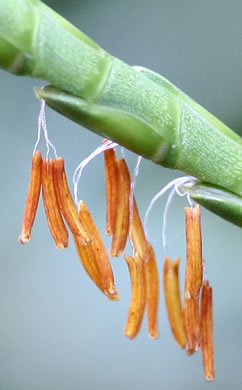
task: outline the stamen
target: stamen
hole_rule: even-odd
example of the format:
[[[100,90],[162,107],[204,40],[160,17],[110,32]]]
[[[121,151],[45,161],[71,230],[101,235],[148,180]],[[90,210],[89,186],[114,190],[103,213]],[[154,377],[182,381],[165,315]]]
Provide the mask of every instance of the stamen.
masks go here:
[[[199,313],[200,305],[200,301],[199,297],[195,298],[189,297],[189,296],[185,294],[184,301],[184,322],[187,341],[186,344],[186,349],[187,355],[190,355],[199,350],[200,346],[200,311]]]
[[[174,337],[178,344],[183,348],[185,347],[186,343],[186,337],[184,323],[183,312],[180,293],[179,284],[179,267],[180,259],[176,258],[172,263],[170,258],[166,256],[164,262],[163,279],[165,300],[170,326]]]
[[[130,241],[133,248],[134,254],[138,254],[139,256],[143,261],[145,264],[150,258],[150,252],[148,242],[146,238],[145,234],[141,220],[138,209],[135,197],[133,197],[133,215],[131,228]]]
[[[32,167],[29,185],[26,201],[25,208],[24,216],[21,233],[19,237],[19,241],[23,244],[28,242],[31,237],[31,232],[36,214],[37,209],[38,205],[41,186],[41,171],[42,157],[40,151],[36,151],[32,157]]]
[[[131,296],[128,315],[126,325],[123,333],[131,339],[135,338],[138,333],[140,329],[143,318],[145,306],[145,286],[144,265],[142,261],[137,254],[134,258],[130,256],[124,255],[125,259],[128,266],[130,276],[131,286]]]
[[[159,338],[158,321],[159,296],[159,274],[157,265],[154,251],[151,245],[148,244],[150,253],[149,260],[144,264],[145,284],[145,291],[147,311],[148,324],[148,328],[149,336],[155,339]]]
[[[64,166],[64,162],[63,158],[57,158],[54,162],[54,183],[57,200],[61,211],[73,235],[77,237],[82,241],[82,243],[86,244],[92,240],[91,235],[86,231],[85,227],[79,217],[78,212],[73,201],[71,193],[68,184],[65,172]]]
[[[117,206],[118,192],[120,191],[119,186],[120,178],[120,174],[118,165],[119,165],[114,149],[104,150],[105,175],[106,195],[106,219],[105,234],[109,235],[113,234],[114,230],[115,218],[117,210]]]
[[[117,202],[117,210],[114,223],[114,228],[110,253],[112,257],[119,257],[122,253],[125,247],[129,232],[129,204],[130,182],[130,177],[128,168],[126,163],[124,159],[120,159],[122,160],[118,160],[119,178],[120,181],[119,184]]]
[[[201,219],[200,206],[198,205],[193,208],[185,207],[186,223],[186,240],[187,252],[186,261],[185,284],[184,311],[184,320],[187,339],[187,346],[186,344],[187,353],[190,354],[199,349],[200,345],[200,315],[199,311],[200,305],[200,292],[202,283],[203,275],[202,245],[201,228]]]
[[[100,154],[106,150],[110,149],[115,148],[118,144],[109,140],[107,141],[106,141],[95,149],[90,155],[83,160],[81,162],[77,167],[74,172],[73,176],[74,196],[74,200],[77,206],[78,207],[79,207],[78,194],[78,187],[79,183],[82,173],[83,169],[88,165],[90,161]]]
[[[96,254],[92,242],[87,245],[83,245],[77,237],[73,236],[78,256],[85,270],[91,279],[102,292],[104,292],[102,282],[100,277],[98,265],[96,261]]]
[[[58,249],[65,249],[68,245],[68,232],[64,223],[57,200],[54,186],[53,173],[53,160],[51,159],[47,161],[43,159],[42,162],[42,188],[43,200],[45,211],[50,232],[55,242]]]
[[[115,285],[113,273],[110,261],[109,260],[105,246],[99,232],[93,219],[87,207],[83,201],[80,201],[80,208],[79,215],[86,229],[92,236],[92,241],[88,245],[84,245],[74,236],[77,251],[84,267],[86,271],[90,277],[107,297],[112,300],[119,300],[119,295]]]
[[[201,213],[200,206],[198,205],[193,208],[185,207],[186,223],[186,247],[187,245],[186,253],[187,251],[186,260],[185,293],[188,297],[195,298],[199,297],[203,276],[203,270],[202,247],[201,218]]]
[[[213,333],[213,322],[212,299],[212,289],[209,284],[208,280],[204,280],[202,288],[201,311],[201,342],[203,357],[204,374],[206,379],[210,381],[214,380],[214,356]]]

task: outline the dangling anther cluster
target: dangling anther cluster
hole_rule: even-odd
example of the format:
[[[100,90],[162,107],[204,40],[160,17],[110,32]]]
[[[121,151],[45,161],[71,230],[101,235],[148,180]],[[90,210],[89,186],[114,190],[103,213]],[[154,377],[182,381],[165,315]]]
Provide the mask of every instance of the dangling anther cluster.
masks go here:
[[[179,257],[172,262],[169,257],[166,257],[164,263],[164,292],[168,316],[172,332],[176,341],[182,348],[186,347],[187,355],[191,355],[202,347],[203,362],[205,378],[209,381],[214,380],[214,360],[213,337],[212,298],[212,289],[209,285],[208,280],[204,279],[203,272],[205,265],[202,255],[201,213],[199,204],[194,207],[185,207],[186,225],[186,266],[185,277],[184,300],[184,310],[182,306],[181,298],[179,288],[179,275],[178,277]]]
[[[110,257],[120,257],[125,250],[127,241],[130,241],[133,253],[123,255],[128,267],[131,286],[131,294],[127,320],[123,333],[132,340],[139,332],[146,309],[149,337],[154,338],[159,338],[158,319],[159,295],[159,274],[154,251],[146,236],[139,213],[137,203],[132,188],[132,184],[128,167],[124,158],[118,159],[113,145],[109,143],[107,149],[103,148],[106,183],[106,222],[105,233],[111,237]],[[22,230],[19,239],[21,243],[29,242],[39,200],[41,188],[45,212],[50,232],[57,248],[62,249],[68,247],[69,237],[67,227],[73,235],[77,253],[86,272],[99,289],[111,300],[119,300],[119,294],[116,287],[112,268],[107,251],[100,234],[88,208],[82,199],[77,205],[73,200],[65,172],[64,159],[59,157],[52,159],[44,159],[39,151],[35,151],[32,160],[32,168],[24,215]],[[192,354],[202,347],[204,371],[207,380],[213,380],[214,376],[212,300],[212,291],[208,281],[203,278],[204,261],[202,257],[202,246],[200,206],[185,207],[187,253],[185,279],[184,304],[183,308],[179,286],[179,257],[172,262],[167,255],[164,260],[163,277],[164,294],[170,326],[175,339],[181,348],[185,348],[188,355]]]

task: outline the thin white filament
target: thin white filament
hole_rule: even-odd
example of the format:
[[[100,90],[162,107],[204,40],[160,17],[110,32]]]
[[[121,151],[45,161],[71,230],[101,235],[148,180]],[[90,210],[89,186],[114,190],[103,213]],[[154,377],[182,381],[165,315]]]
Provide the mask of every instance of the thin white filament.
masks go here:
[[[166,257],[168,255],[167,250],[166,230],[167,224],[167,216],[169,208],[175,194],[176,190],[175,186],[174,186],[171,191],[167,199],[167,201],[164,209],[163,216],[162,233],[162,239],[163,249]]]
[[[45,108],[45,100],[41,99],[41,106],[39,115],[38,120],[38,131],[37,140],[34,147],[33,154],[35,153],[40,140],[41,134],[41,128],[43,129],[46,146],[47,149],[46,158],[48,158],[50,149],[50,147],[52,148],[55,158],[57,158],[57,154],[55,146],[52,144],[48,136],[48,132],[46,123]]]
[[[183,184],[175,184],[175,190],[177,194],[181,197],[187,196],[186,197],[188,202],[191,208],[192,207],[194,206],[194,203],[190,196],[190,194],[187,190],[187,192],[181,192],[180,187],[180,186],[185,183],[181,183]]]
[[[155,195],[151,201],[146,211],[145,216],[144,222],[144,226],[146,237],[148,237],[148,231],[147,227],[148,223],[148,219],[151,211],[156,201],[162,196],[171,188],[174,186],[176,191],[179,187],[187,182],[196,180],[196,178],[191,176],[184,176],[186,177],[181,177],[173,180],[170,182]]]
[[[164,210],[163,215],[162,234],[162,238],[163,248],[165,255],[168,255],[167,248],[166,232],[167,220],[167,216],[169,208],[175,194],[176,193],[181,197],[186,196],[188,202],[191,208],[192,206],[193,208],[194,203],[191,199],[189,192],[186,192],[182,193],[180,189],[180,186],[185,183],[183,182],[181,183],[176,183],[170,193],[167,199],[167,201]]]
[[[203,258],[203,264],[202,262],[203,268],[203,281],[208,280],[207,270],[206,267],[205,261]]]
[[[132,222],[133,218],[133,205],[135,186],[137,177],[139,173],[140,165],[142,160],[142,156],[138,156],[132,179],[131,180],[130,188],[129,201],[129,218],[130,228],[129,233],[131,233]]]
[[[78,194],[78,188],[83,169],[89,164],[89,162],[101,153],[109,149],[115,148],[118,144],[113,142],[109,140],[105,142],[101,145],[96,148],[90,155],[83,160],[81,162],[77,167],[74,172],[73,177],[74,195],[74,199],[77,206],[79,207]]]
[[[35,154],[36,151],[39,143],[40,142],[41,130],[41,122],[40,115],[39,113],[38,122],[38,128],[37,139],[33,150],[33,154]]]
[[[125,153],[125,148],[123,147],[121,147],[120,151],[121,149],[121,153],[122,157],[124,160],[126,158]]]

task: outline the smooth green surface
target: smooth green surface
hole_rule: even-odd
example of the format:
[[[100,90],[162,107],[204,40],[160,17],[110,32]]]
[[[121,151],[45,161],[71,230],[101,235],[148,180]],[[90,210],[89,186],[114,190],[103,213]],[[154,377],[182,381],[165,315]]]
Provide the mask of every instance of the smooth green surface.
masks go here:
[[[203,379],[200,353],[189,358],[177,347],[169,329],[162,290],[160,309],[160,340],[154,341],[149,339],[146,332],[146,321],[137,340],[127,340],[122,334],[126,318],[129,300],[129,281],[127,268],[123,258],[112,261],[121,298],[119,303],[109,302],[91,283],[79,264],[73,245],[63,252],[57,251],[49,234],[42,205],[39,209],[31,243],[22,247],[18,242],[29,175],[31,154],[37,135],[37,120],[40,106],[32,87],[44,85],[42,81],[36,79],[18,78],[0,70],[0,127],[1,135],[0,150],[1,204],[0,307],[1,311],[0,332],[0,388],[4,390],[114,390],[158,390],[162,389],[183,390],[239,390],[242,382],[241,359],[242,290],[241,229],[202,209],[203,244],[206,271],[214,290],[214,316],[216,359],[216,381],[211,385]],[[75,1],[52,0],[49,4],[112,54],[130,64],[139,64],[155,70],[170,80],[236,131],[241,131],[242,83],[241,19],[242,9],[241,1],[206,0],[202,2],[182,1],[138,0],[117,2],[106,0]],[[47,108],[46,112],[49,135],[57,148],[58,154],[65,157],[69,183],[76,165],[101,143],[101,138],[84,129]],[[83,173],[78,195],[86,201],[102,233],[104,228],[105,208],[103,163],[101,157],[93,161]],[[162,168],[148,161],[142,161],[136,188],[136,196],[142,217],[153,195],[181,173]],[[172,258],[181,255],[181,285],[183,281],[185,254],[184,209],[187,200],[176,197],[169,210],[167,226],[168,251]],[[164,197],[156,204],[149,221],[149,233],[157,253],[160,274],[164,255],[161,244],[162,215],[165,202]],[[126,152],[132,170],[137,157]],[[46,150],[42,139],[40,148],[44,155]],[[108,247],[111,241],[103,236]],[[131,255],[131,249],[127,248],[126,252]]]
[[[43,89],[35,89],[37,97],[44,99],[48,105],[64,115],[103,136],[113,139],[118,143],[126,148],[131,149],[135,152],[144,156],[149,159],[156,156],[157,160],[163,160],[169,152],[170,146],[169,142],[156,132],[151,130],[150,126],[146,123],[120,109],[118,110],[107,105],[95,104],[60,91],[50,86]]]
[[[205,182],[219,186],[240,196],[242,195],[242,139],[215,117],[161,76],[148,70],[133,68],[110,55],[54,12],[37,0],[23,0],[19,3],[14,0],[0,3],[0,36],[18,51],[13,59],[13,51],[9,50],[10,65],[6,69],[13,72],[41,78],[53,84],[54,88],[43,90],[37,91],[37,96],[44,98],[52,108],[99,134],[112,139],[133,151],[163,166],[180,170]],[[0,52],[0,63],[6,67],[6,46]]]

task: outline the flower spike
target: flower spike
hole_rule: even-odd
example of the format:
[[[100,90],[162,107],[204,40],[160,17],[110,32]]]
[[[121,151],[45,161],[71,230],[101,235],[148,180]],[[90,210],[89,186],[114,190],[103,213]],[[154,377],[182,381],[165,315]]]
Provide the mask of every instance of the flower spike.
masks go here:
[[[49,229],[58,249],[65,249],[68,245],[68,232],[64,223],[59,207],[57,200],[54,186],[53,175],[53,165],[54,163],[52,159],[46,161],[44,158],[42,161],[42,185],[43,201]]]
[[[131,284],[131,296],[129,310],[126,325],[123,333],[131,339],[135,338],[138,333],[140,329],[143,318],[145,306],[145,286],[144,265],[142,261],[137,254],[134,258],[125,254],[125,259],[129,269]]]
[[[209,284],[208,280],[204,280],[202,288],[201,311],[201,342],[203,357],[204,374],[206,379],[210,381],[214,380],[214,357],[213,334],[213,324],[212,301],[212,289]]]
[[[163,278],[165,299],[168,316],[171,329],[174,337],[177,342],[181,348],[184,348],[186,344],[186,337],[184,325],[183,312],[180,294],[179,287],[179,280],[178,271],[180,259],[178,257],[172,262],[168,256],[164,259],[164,269]]]
[[[23,244],[27,243],[31,237],[31,232],[35,217],[38,205],[41,186],[41,171],[42,157],[40,152],[36,151],[32,158],[32,167],[31,174],[28,191],[26,201],[24,216],[21,233],[19,237],[19,241]]]
[[[79,216],[72,197],[68,184],[65,172],[64,165],[64,158],[57,158],[54,162],[53,169],[54,167],[54,184],[58,203],[61,211],[71,231],[74,236],[81,240],[82,243],[86,244],[91,241],[92,238],[90,233],[87,232]]]
[[[112,269],[107,253],[105,246],[94,221],[84,201],[80,201],[80,208],[79,215],[88,233],[92,234],[92,241],[87,244],[88,245],[83,245],[78,238],[74,236],[77,251],[81,261],[86,271],[90,277],[94,282],[101,290],[110,300],[119,300],[119,295],[115,285],[113,273]]]

